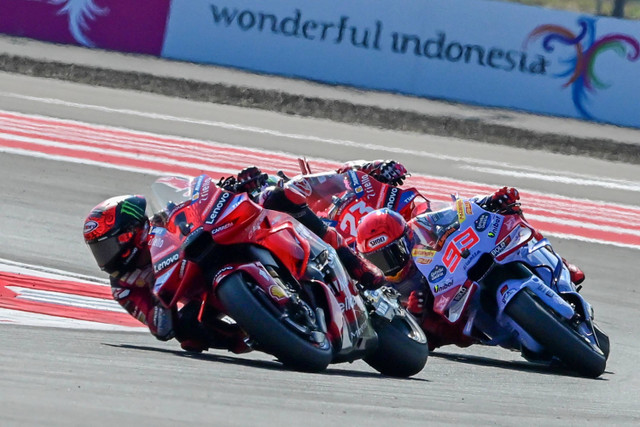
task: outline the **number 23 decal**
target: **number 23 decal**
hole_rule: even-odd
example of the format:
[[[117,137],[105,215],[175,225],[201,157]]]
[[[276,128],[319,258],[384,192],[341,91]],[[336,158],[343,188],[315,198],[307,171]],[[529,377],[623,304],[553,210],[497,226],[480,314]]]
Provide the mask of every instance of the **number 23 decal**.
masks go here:
[[[368,206],[364,201],[360,201],[349,208],[347,213],[343,217],[340,223],[340,229],[344,231],[348,231],[351,236],[356,237],[356,227],[360,219],[364,215],[373,211],[374,209]]]

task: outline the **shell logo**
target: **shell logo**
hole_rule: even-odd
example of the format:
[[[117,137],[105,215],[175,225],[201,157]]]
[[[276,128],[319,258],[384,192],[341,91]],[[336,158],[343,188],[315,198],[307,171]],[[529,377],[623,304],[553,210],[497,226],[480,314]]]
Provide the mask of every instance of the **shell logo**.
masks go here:
[[[287,295],[283,289],[278,285],[272,285],[269,289],[269,294],[273,297],[278,300],[283,300],[287,298]]]

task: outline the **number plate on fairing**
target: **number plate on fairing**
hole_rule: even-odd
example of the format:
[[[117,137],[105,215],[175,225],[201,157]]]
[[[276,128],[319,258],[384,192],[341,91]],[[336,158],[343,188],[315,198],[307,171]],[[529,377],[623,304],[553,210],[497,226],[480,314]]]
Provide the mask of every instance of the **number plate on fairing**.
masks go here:
[[[467,272],[477,261],[481,254],[490,253],[496,247],[504,217],[486,211],[473,202],[458,199],[453,208],[425,214],[417,217],[412,226],[420,242],[411,252],[416,266],[427,279],[435,300],[434,307],[439,311],[446,309],[460,291],[467,279]]]

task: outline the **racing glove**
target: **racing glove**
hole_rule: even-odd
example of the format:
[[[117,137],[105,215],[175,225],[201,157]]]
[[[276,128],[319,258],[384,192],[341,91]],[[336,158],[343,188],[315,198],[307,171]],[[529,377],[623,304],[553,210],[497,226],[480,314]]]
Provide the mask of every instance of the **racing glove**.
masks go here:
[[[367,173],[380,182],[394,186],[402,185],[404,180],[407,178],[407,169],[401,164],[393,160],[387,160],[383,161],[376,161],[365,164],[362,168],[362,171]]]
[[[358,161],[349,162],[336,170],[337,173],[344,173],[350,170],[360,170],[370,175],[377,180],[383,183],[395,186],[401,185],[408,175],[408,171],[402,164],[392,160],[377,160],[372,162]]]
[[[251,195],[255,192],[259,191],[267,181],[268,175],[264,173],[256,166],[252,166],[242,169],[237,176],[237,181],[235,185],[236,192],[240,193],[242,192],[246,192]]]
[[[221,177],[217,184],[218,187],[223,189],[224,190],[236,193],[236,189],[237,181],[235,177],[231,176],[227,177]]]
[[[576,285],[581,284],[585,279],[585,274],[580,268],[573,264],[569,262],[564,258],[561,259],[569,271],[571,281]]]
[[[521,213],[520,203],[518,201],[520,197],[517,189],[510,187],[503,187],[487,198],[484,204],[487,209],[498,212],[513,213]]]
[[[419,316],[423,314],[425,310],[425,296],[423,291],[417,291],[413,290],[410,295],[407,302],[407,310],[414,315]]]

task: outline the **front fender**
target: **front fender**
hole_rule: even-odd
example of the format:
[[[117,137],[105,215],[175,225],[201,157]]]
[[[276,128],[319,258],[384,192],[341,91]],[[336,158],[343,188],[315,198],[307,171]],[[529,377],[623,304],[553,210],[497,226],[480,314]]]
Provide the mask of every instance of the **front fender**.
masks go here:
[[[220,269],[213,279],[212,287],[214,292],[217,288],[229,275],[237,272],[241,272],[245,275],[251,278],[254,283],[264,291],[264,293],[280,306],[284,306],[290,301],[291,297],[290,293],[284,288],[278,284],[261,263],[257,262],[240,264],[228,264]]]
[[[501,316],[505,308],[517,293],[526,288],[530,289],[542,302],[561,316],[567,319],[571,319],[575,313],[574,309],[561,297],[544,283],[539,277],[533,275],[527,279],[511,279],[507,280],[497,287],[496,292],[496,299],[499,316]]]

